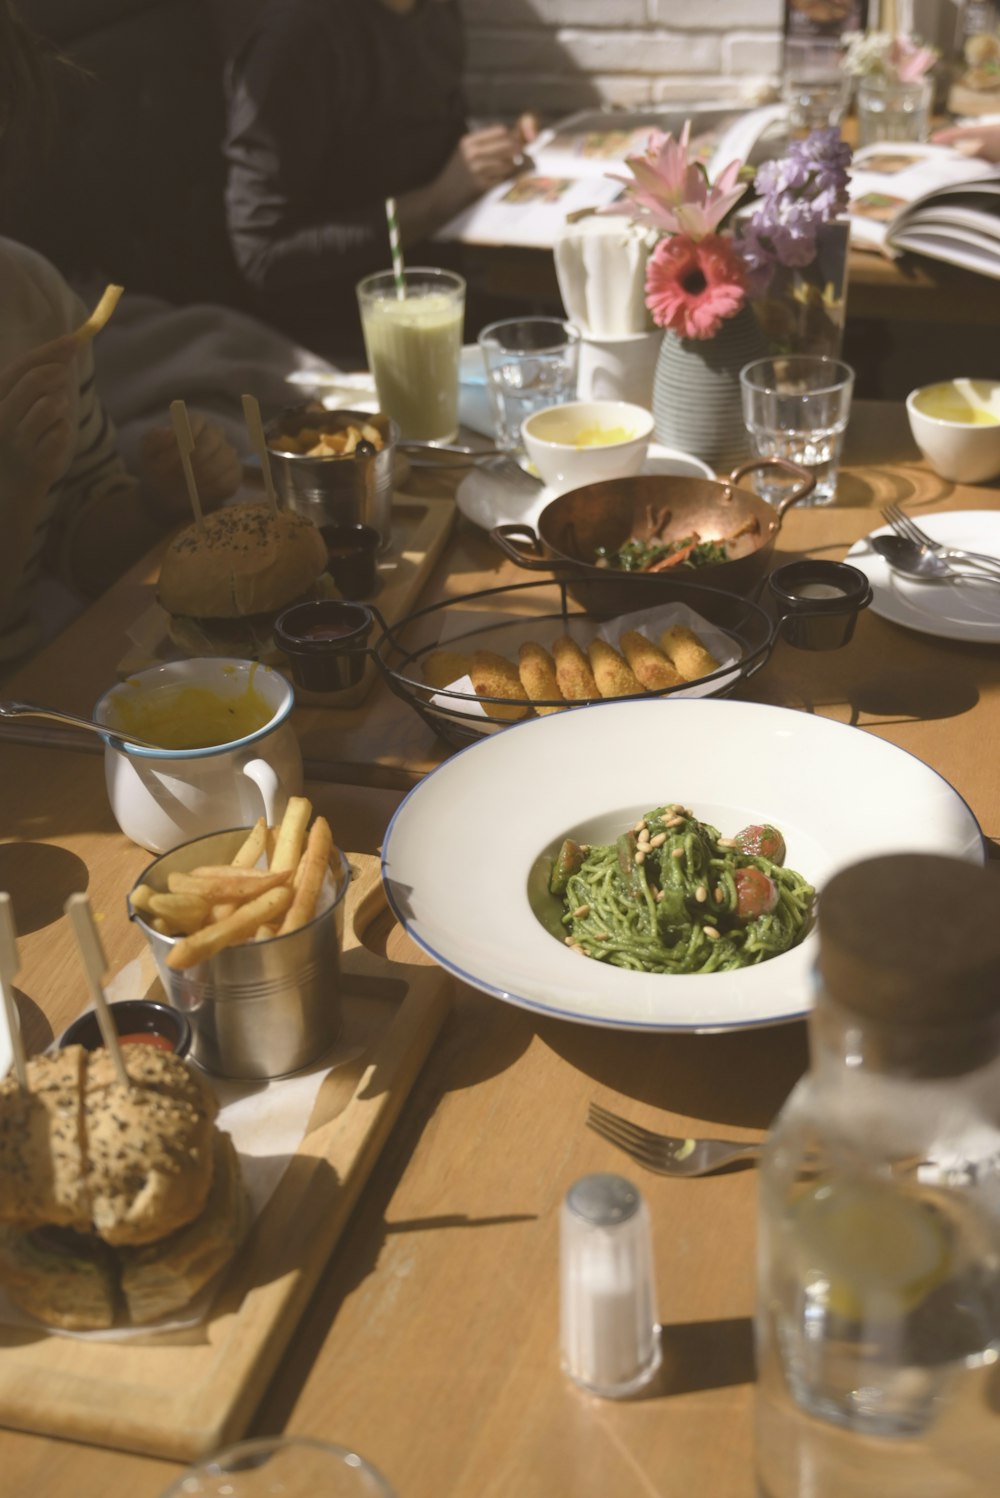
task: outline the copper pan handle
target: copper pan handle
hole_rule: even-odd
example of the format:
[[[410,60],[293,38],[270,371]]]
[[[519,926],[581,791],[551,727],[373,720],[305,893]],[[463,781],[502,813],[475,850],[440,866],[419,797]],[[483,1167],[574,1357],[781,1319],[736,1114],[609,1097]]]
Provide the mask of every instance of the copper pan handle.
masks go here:
[[[727,482],[728,486],[735,487],[745,474],[763,468],[777,468],[783,470],[791,477],[801,480],[801,486],[792,491],[773,508],[778,525],[788,509],[813,491],[816,485],[816,478],[808,469],[790,460],[779,458],[756,458],[737,466],[731,473]]]
[[[540,538],[531,526],[521,523],[505,523],[492,528],[490,534],[492,539],[510,560],[525,569],[551,571],[558,567],[558,562],[553,562],[544,556]]]

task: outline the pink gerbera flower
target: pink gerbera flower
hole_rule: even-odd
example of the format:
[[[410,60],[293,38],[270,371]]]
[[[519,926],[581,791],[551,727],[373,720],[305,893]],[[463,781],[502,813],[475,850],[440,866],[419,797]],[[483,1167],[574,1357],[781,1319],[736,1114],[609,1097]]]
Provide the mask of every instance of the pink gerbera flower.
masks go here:
[[[724,320],[735,315],[744,305],[747,293],[745,266],[728,241],[712,233],[696,241],[685,233],[660,240],[647,263],[645,287],[647,304],[656,323],[683,337],[701,340],[713,337]]]

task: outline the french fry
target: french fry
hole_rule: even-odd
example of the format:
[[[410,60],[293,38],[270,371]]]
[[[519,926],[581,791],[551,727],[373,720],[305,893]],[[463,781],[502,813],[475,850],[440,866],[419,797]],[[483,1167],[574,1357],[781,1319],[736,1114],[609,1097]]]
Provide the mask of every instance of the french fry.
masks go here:
[[[186,933],[201,927],[209,919],[210,906],[207,900],[196,894],[168,893],[154,893],[150,898],[150,908],[154,914],[165,919]]]
[[[109,284],[91,313],[72,335],[77,345],[82,345],[91,340],[106,324],[115,310],[124,288],[118,285]]]
[[[307,829],[312,812],[312,806],[308,798],[292,796],[289,800],[277,834],[273,855],[269,864],[273,871],[293,871],[298,863],[305,843]]]
[[[161,917],[154,917],[150,922],[151,928],[159,934],[171,936],[182,934],[171,930],[170,923]]]
[[[170,893],[198,895],[212,905],[225,901],[240,902],[281,885],[290,885],[292,870],[271,871],[254,869],[234,869],[229,866],[207,867],[187,873],[174,872],[167,877]]]
[[[321,816],[316,818],[310,829],[305,849],[299,867],[291,903],[279,928],[279,934],[284,935],[305,925],[314,916],[325,873],[328,869],[333,848],[332,834],[328,822]]]
[[[256,866],[262,854],[265,850],[267,830],[265,819],[261,816],[231,861],[232,867],[248,869]]]
[[[253,938],[255,942],[271,939],[277,934],[277,927],[265,924],[260,926],[254,934]]]
[[[133,909],[148,913],[151,909],[150,901],[155,892],[151,886],[144,884],[138,884],[131,893],[130,898]]]
[[[293,893],[289,882],[269,889],[240,907],[230,916],[221,921],[210,924],[176,942],[166,959],[167,966],[174,970],[182,970],[200,963],[225,948],[251,939],[261,926],[280,920],[291,904]]]

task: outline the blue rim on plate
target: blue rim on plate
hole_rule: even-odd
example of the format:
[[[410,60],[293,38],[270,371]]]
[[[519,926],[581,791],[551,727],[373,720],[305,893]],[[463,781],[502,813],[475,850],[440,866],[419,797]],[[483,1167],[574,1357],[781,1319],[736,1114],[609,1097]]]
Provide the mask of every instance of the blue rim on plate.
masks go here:
[[[801,1018],[810,1008],[815,931],[793,950],[754,967],[727,973],[666,976],[623,971],[575,954],[542,926],[529,901],[529,874],[536,859],[571,833],[584,840],[608,841],[651,807],[679,800],[726,835],[761,820],[779,825],[788,843],[787,863],[820,889],[836,870],[866,856],[901,851],[935,851],[981,863],[985,856],[982,834],[967,804],[944,778],[913,755],[863,730],[788,708],[714,698],[611,702],[513,725],[454,754],[410,791],[390,822],[383,845],[382,876],[391,908],[412,939],[451,974],[492,996],[534,1013],[602,1027],[660,1033],[742,1030]]]

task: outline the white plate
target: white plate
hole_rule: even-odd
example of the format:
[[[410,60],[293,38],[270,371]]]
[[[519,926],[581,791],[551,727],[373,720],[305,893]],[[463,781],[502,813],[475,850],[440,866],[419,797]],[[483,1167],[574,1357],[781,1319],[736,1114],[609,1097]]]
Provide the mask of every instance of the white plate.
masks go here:
[[[820,889],[837,869],[866,856],[910,850],[935,851],[982,863],[985,849],[976,821],[953,787],[920,760],[863,730],[794,710],[718,699],[608,703],[516,724],[457,753],[417,785],[397,810],[383,842],[382,873],[390,904],[412,939],[455,976],[506,1002],[551,1016],[617,1029],[712,1032],[771,1024],[802,1016],[808,1010],[817,939],[814,931],[795,949],[754,967],[725,973],[675,976],[628,972],[578,956],[542,927],[528,902],[528,875],[538,855],[555,851],[567,833],[588,841],[609,841],[652,807],[678,799],[725,834],[762,820],[778,825],[787,840],[787,863]]]
[[[566,490],[556,486],[544,486],[525,473],[518,473],[508,463],[499,473],[489,466],[481,466],[470,471],[458,486],[455,499],[459,511],[474,523],[488,530],[499,524],[518,523],[534,526],[545,506]],[[715,479],[715,473],[707,464],[692,455],[651,442],[642,470],[642,474],[694,476]]]
[[[867,575],[873,588],[872,611],[885,619],[934,636],[971,642],[1000,643],[1000,587],[983,584],[921,583],[893,572],[884,558],[874,551],[867,536],[852,547],[845,559]],[[936,542],[1000,556],[1000,511],[956,511],[916,516],[917,522]],[[888,526],[870,534],[875,535],[892,534]]]

